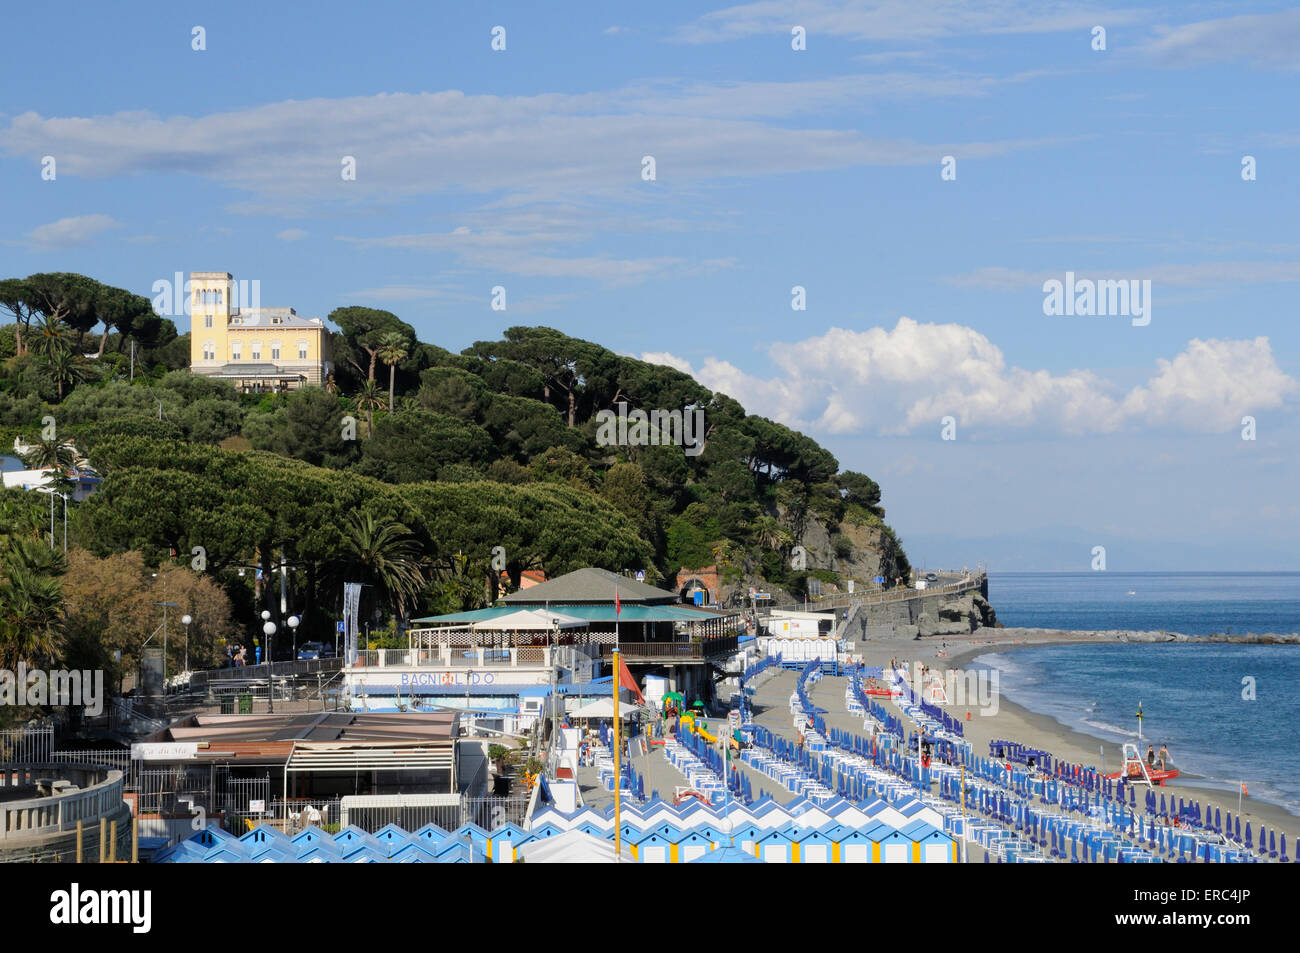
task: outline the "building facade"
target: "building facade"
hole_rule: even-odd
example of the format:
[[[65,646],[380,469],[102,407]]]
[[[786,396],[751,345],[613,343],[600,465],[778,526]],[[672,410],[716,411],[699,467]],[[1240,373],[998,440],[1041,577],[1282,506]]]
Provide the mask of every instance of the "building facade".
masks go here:
[[[232,274],[224,272],[194,272],[190,273],[191,372],[230,380],[240,392],[282,392],[310,385],[321,386],[333,370],[328,327],[321,318],[302,318],[291,308],[247,307],[238,297]]]

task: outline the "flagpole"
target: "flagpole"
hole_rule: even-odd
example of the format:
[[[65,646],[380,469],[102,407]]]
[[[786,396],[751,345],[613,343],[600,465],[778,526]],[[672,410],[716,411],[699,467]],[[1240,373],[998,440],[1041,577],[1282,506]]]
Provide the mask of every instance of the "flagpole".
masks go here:
[[[612,654],[613,668],[613,678],[614,764],[615,771],[614,780],[615,862],[621,862],[621,741],[619,701],[621,678],[621,662],[619,646],[619,625],[618,620],[621,604],[615,587],[616,631],[616,643]]]
[[[616,622],[616,644],[613,654],[613,666],[614,670],[613,685],[614,755],[614,778],[615,862],[619,862],[621,853],[621,750],[619,696],[621,664],[617,638],[617,619]]]

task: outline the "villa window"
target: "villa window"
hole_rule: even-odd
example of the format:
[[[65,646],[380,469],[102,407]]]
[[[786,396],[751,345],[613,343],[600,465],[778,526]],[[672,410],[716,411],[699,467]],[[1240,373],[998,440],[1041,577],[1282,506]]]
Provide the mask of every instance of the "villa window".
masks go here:
[[[241,356],[242,342],[231,342],[231,358],[233,361],[237,361],[241,360]]]
[[[210,329],[213,327],[213,315],[209,314],[205,316],[205,328]]]
[[[305,341],[298,341],[298,356],[299,360],[308,360],[308,343]]]
[[[261,359],[261,341],[254,341],[251,345],[251,359],[257,361]]]
[[[271,349],[271,359],[275,361],[280,360],[281,348],[280,342],[272,342]]]
[[[215,347],[213,341],[206,341],[203,346],[203,361],[215,361]]]

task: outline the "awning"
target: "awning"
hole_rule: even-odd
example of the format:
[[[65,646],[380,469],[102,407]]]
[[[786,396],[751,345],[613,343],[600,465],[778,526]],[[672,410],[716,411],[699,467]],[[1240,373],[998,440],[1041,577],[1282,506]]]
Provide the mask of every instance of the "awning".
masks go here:
[[[600,718],[613,719],[613,697],[605,697],[596,700],[569,714],[570,718]],[[630,719],[641,713],[650,713],[650,709],[644,708],[633,703],[621,703],[619,714],[621,720]]]
[[[565,614],[537,609],[518,609],[483,620],[470,623],[469,628],[476,631],[552,631],[558,628],[564,630],[588,627],[589,623],[584,619]]]

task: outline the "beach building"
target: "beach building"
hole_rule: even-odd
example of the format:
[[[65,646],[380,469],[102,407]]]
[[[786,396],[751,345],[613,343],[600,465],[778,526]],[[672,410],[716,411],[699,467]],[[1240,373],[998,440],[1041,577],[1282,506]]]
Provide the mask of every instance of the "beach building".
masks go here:
[[[243,819],[250,823],[288,814],[287,804],[307,813],[325,803],[341,800],[344,809],[382,806],[375,798],[396,798],[424,798],[430,808],[444,802],[459,809],[460,776],[478,775],[483,757],[482,746],[472,743],[462,751],[456,714],[447,712],[413,714],[316,712],[266,715],[190,715],[150,735],[130,747],[139,789],[133,796],[144,833],[170,837],[187,830],[194,814],[175,815],[174,803],[188,801],[189,809],[201,808],[207,818],[231,823]],[[164,798],[154,788],[165,783]]]
[[[659,677],[670,690],[705,700],[712,696],[712,672],[737,654],[741,617],[738,613],[683,604],[679,595],[606,570],[586,567],[507,595],[495,607],[418,619],[410,633],[412,658],[435,652],[441,659],[465,656],[510,662],[513,667],[550,659],[545,653],[553,651],[564,682],[584,682],[607,670],[616,641],[626,663],[637,678]]]
[[[231,274],[226,272],[190,272],[189,292],[191,345],[190,370],[194,373],[229,380],[243,393],[277,393],[311,385],[321,386],[333,369],[329,330],[320,318],[301,318],[292,307],[260,307],[260,301],[248,301]]]

